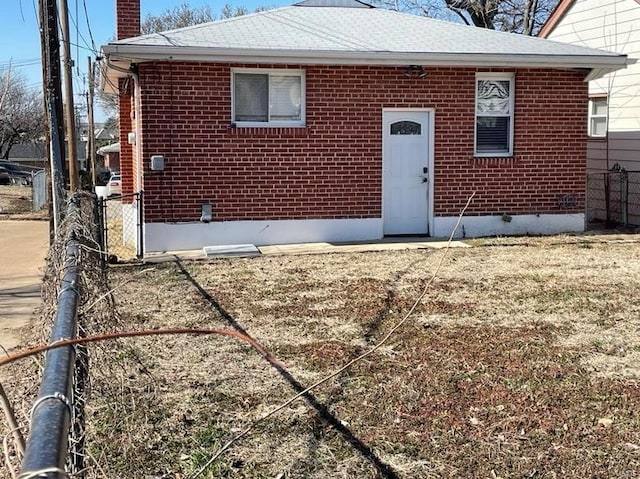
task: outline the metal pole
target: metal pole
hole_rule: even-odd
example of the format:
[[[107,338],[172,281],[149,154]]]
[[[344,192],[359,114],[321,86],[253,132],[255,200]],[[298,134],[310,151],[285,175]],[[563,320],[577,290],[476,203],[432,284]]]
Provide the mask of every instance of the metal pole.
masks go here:
[[[137,216],[138,216],[137,221],[137,258],[144,258],[144,195],[143,190],[140,190],[137,196],[138,200],[137,209],[138,207]]]
[[[73,91],[72,71],[73,61],[71,58],[69,29],[68,8],[67,0],[60,0],[60,13],[61,27],[63,38],[63,49],[65,100],[66,133],[67,143],[67,157],[69,168],[69,185],[71,192],[75,192],[78,187],[77,148],[76,137],[76,130]]]
[[[58,478],[68,477],[64,471],[67,455],[69,432],[73,399],[72,392],[75,357],[75,350],[71,345],[50,350],[46,354],[42,381],[39,394],[32,409],[30,432],[21,469],[21,477],[34,477],[36,471],[48,470],[47,477]],[[65,261],[65,272],[58,297],[58,305],[50,343],[76,337],[79,296],[78,286],[78,274],[79,246],[74,230],[68,234]],[[72,201],[69,206],[69,214],[76,214],[79,208]]]

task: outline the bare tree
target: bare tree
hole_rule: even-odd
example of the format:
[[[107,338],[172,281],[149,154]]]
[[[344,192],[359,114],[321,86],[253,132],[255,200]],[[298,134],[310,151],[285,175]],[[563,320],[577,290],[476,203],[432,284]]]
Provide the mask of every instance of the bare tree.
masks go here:
[[[494,20],[498,12],[498,5],[501,0],[445,0],[445,5],[462,19],[465,23],[470,24],[484,28],[495,29]]]
[[[156,16],[148,14],[141,23],[141,33],[146,34],[165,31],[213,21],[216,19],[216,15],[212,12],[210,5],[204,5],[200,7],[191,7],[186,1],[180,5],[170,8]]]
[[[0,159],[7,159],[12,146],[19,143],[24,143],[42,138],[45,132],[45,124],[41,93],[39,89],[29,89],[23,75],[15,74],[9,69],[0,70]]]
[[[141,25],[141,33],[146,34],[171,30],[214,21],[219,18],[223,19],[230,18],[247,14],[248,10],[243,6],[234,7],[229,4],[225,4],[222,9],[219,16],[214,13],[209,5],[205,5],[198,7],[192,7],[186,1],[180,5],[168,9],[157,16],[147,15]]]
[[[224,19],[236,17],[248,14],[249,12],[247,8],[242,6],[233,7],[229,4],[225,4],[221,11],[221,16],[220,14],[221,19]]]
[[[439,19],[462,22],[466,24],[485,28],[531,35],[536,34],[559,0],[373,0],[377,3],[389,8],[400,11],[405,11]]]

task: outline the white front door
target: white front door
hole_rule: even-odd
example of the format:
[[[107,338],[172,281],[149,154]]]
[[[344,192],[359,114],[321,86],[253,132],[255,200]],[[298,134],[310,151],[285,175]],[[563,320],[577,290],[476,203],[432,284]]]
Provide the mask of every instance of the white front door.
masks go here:
[[[429,156],[430,152],[429,140],[431,136],[430,129],[430,111],[383,111],[383,229],[385,235],[412,234],[429,234],[429,184],[431,176]]]

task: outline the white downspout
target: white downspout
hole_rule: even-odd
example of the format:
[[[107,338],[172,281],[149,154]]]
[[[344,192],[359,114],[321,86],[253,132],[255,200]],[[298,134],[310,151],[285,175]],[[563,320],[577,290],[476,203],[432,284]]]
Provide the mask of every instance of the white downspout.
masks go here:
[[[137,183],[137,190],[138,192],[142,191],[143,168],[141,142],[141,136],[142,130],[140,122],[141,118],[141,113],[140,94],[141,94],[139,78],[137,72],[132,72],[132,76],[134,80],[134,129],[136,137],[136,161]]]
[[[132,74],[134,82],[134,120],[133,124],[136,140],[135,144],[136,158],[136,176],[138,197],[137,212],[137,218],[142,221],[144,217],[143,210],[143,205],[144,199],[142,193],[143,169],[142,150],[141,146],[142,142],[141,109],[141,105],[140,98],[141,92],[139,76],[136,70]],[[138,256],[142,255],[145,232],[144,222],[141,221],[140,227],[137,231],[136,240],[136,252]]]

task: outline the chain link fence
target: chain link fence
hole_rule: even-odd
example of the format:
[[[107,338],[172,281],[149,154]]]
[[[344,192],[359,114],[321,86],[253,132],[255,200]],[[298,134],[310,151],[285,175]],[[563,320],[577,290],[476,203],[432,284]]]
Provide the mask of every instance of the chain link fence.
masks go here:
[[[48,201],[47,182],[47,176],[45,170],[33,171],[31,178],[27,181],[20,183],[0,184],[0,215],[5,215],[20,219],[21,218],[28,219],[34,217],[41,220],[46,214],[45,207]]]
[[[129,260],[143,255],[142,234],[142,193],[125,194],[107,198],[98,198],[98,208],[102,233],[103,248],[107,259],[111,262],[115,262],[119,260]]]
[[[94,196],[83,192],[73,194],[65,211],[65,217],[59,227],[56,238],[49,251],[42,293],[43,303],[40,328],[33,339],[42,344],[57,342],[63,338],[81,337],[110,327],[109,323],[113,315],[112,299],[108,294],[106,271],[100,250]],[[85,402],[88,394],[89,358],[86,346],[52,348],[44,357],[43,370],[32,382],[40,382],[40,393],[32,406],[30,416],[19,408],[21,422],[30,433],[23,458],[18,452],[11,459],[20,463],[21,474],[17,477],[85,477],[88,460],[85,444]],[[94,307],[97,298],[101,298],[100,307]],[[18,469],[16,463],[11,469]]]
[[[32,176],[31,188],[32,190],[32,211],[36,212],[42,209],[46,205],[48,197],[47,190],[47,176],[45,170],[40,170],[33,173]]]
[[[628,171],[622,168],[616,168],[611,171],[587,174],[587,221],[590,228],[606,227],[611,228],[619,226],[640,226],[640,171]]]

